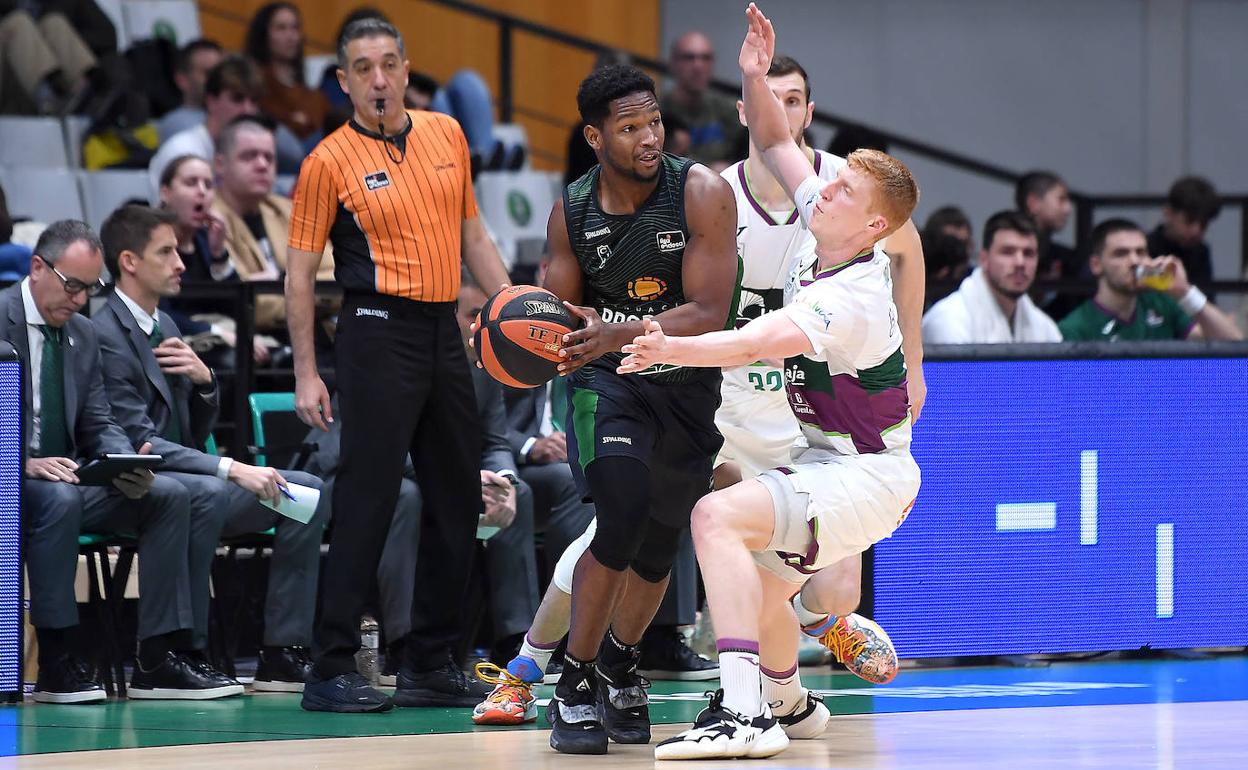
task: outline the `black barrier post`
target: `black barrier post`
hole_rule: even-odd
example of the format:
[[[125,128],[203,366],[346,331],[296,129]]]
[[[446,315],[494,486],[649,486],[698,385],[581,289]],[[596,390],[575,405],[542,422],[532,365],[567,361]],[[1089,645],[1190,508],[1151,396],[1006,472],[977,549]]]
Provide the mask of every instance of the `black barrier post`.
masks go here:
[[[500,123],[512,123],[514,102],[512,69],[513,47],[513,25],[511,21],[504,19],[499,19],[499,57],[500,65],[499,103]]]
[[[232,449],[232,456],[254,462],[255,458],[249,455],[247,448],[254,444],[250,414],[249,395],[254,383],[255,292],[252,282],[243,281],[238,284],[235,306],[236,332],[236,378],[234,392],[235,445]]]
[[[1090,197],[1080,195],[1076,197],[1077,210],[1076,218],[1075,248],[1082,251],[1088,249],[1093,225],[1094,205]]]

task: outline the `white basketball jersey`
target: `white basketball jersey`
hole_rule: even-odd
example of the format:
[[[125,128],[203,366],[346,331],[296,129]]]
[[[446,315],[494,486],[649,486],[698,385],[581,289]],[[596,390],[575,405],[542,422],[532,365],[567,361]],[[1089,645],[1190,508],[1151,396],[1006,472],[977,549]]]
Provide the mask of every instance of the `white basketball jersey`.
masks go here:
[[[769,211],[752,194],[745,164],[742,160],[720,173],[731,185],[736,196],[737,216],[737,248],[743,262],[743,274],[737,322],[738,328],[767,312],[772,312],[782,307],[784,287],[792,269],[815,250],[815,238],[801,221],[796,209],[791,203],[781,210]],[[785,402],[783,373],[778,367],[757,364],[724,371],[724,399],[750,394],[765,394],[781,403]],[[825,152],[814,150],[814,168],[819,177],[832,181],[845,160]]]
[[[768,211],[753,195],[744,162],[738,162],[721,173],[734,190],[737,207],[737,247],[743,263],[743,276],[737,323],[738,328],[767,312],[775,311],[783,305],[784,287],[794,267],[813,254],[816,240],[802,222],[794,206],[790,204],[780,210]],[[722,403],[715,420],[725,440],[719,461],[734,461],[748,478],[768,469],[788,464],[793,446],[802,441],[799,425],[786,401],[783,370],[763,362],[723,370]],[[840,157],[815,150],[814,167],[822,178],[832,180],[844,162]]]

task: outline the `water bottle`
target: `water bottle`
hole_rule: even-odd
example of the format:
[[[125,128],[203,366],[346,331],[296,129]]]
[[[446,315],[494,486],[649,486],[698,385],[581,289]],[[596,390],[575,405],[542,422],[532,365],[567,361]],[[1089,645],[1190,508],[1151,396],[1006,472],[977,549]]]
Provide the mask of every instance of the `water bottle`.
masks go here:
[[[361,620],[361,645],[355,656],[357,671],[374,686],[378,685],[380,676],[379,659],[379,625],[373,617],[366,615]]]

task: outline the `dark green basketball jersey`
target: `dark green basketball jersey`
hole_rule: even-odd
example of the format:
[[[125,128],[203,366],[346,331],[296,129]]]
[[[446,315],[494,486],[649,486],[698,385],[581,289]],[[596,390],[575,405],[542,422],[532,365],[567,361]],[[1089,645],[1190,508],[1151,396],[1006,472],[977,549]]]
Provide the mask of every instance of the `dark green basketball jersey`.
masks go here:
[[[598,191],[600,166],[596,166],[564,189],[565,220],[570,244],[583,273],[583,304],[596,309],[607,324],[651,317],[684,303],[682,276],[684,250],[690,236],[685,217],[684,187],[688,173],[694,161],[665,153],[662,157],[658,182],[651,196],[631,215],[612,215],[601,210]],[[641,373],[661,383],[687,382],[698,370],[659,365]],[[623,357],[622,353],[609,353],[601,359],[614,367]]]

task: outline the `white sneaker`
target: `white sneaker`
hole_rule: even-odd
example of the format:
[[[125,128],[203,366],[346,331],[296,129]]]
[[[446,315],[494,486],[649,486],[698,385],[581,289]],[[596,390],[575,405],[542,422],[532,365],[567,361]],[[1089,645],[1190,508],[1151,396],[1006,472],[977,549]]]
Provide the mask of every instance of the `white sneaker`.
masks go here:
[[[754,717],[742,715],[723,706],[723,689],[712,694],[709,706],[700,713],[693,727],[658,744],[655,749],[655,760],[679,760],[721,758],[764,758],[774,756],[788,747],[789,739],[767,705],[762,714]]]
[[[787,715],[780,715],[776,717],[779,724],[790,739],[807,740],[819,738],[824,734],[830,717],[830,712],[820,697],[806,689],[804,702]]]

